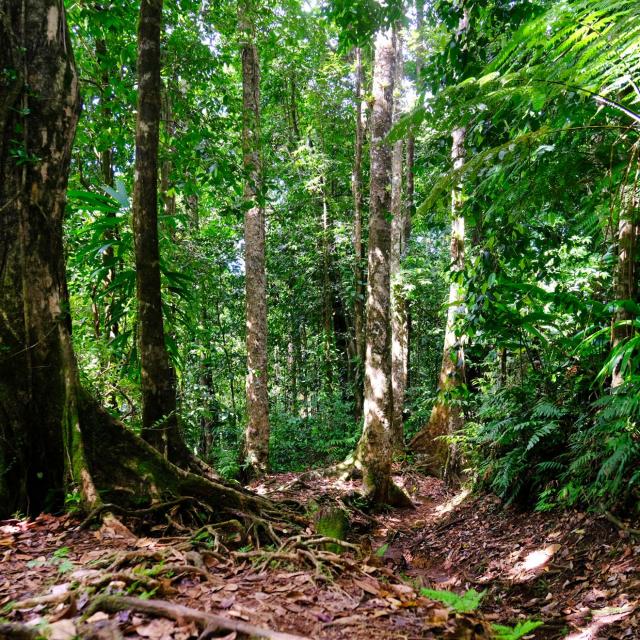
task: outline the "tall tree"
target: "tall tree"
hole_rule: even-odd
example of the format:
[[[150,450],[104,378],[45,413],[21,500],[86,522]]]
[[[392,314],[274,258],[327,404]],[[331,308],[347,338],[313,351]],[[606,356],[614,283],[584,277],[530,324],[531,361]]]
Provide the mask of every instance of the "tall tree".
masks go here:
[[[367,287],[364,428],[358,447],[357,458],[363,469],[364,492],[374,505],[391,504],[410,505],[409,498],[391,480],[391,426],[393,407],[391,379],[390,271],[391,154],[390,146],[386,139],[392,124],[395,60],[394,34],[390,28],[378,32],[376,37],[373,88],[369,240],[368,247],[368,283]]]
[[[0,65],[5,70],[0,87],[0,201],[2,209],[0,251],[3,257],[0,272],[0,491],[0,512],[6,514],[18,509],[34,513],[59,501],[66,474],[73,471],[66,466],[64,451],[77,425],[77,377],[70,339],[70,323],[62,247],[62,227],[71,150],[80,107],[77,78],[73,58],[65,52],[71,48],[62,0],[30,0],[24,3],[2,0],[0,7],[0,30],[3,43]]]
[[[365,353],[364,319],[365,303],[362,230],[363,224],[363,202],[362,169],[364,135],[363,112],[363,88],[364,78],[361,48],[357,46],[354,50],[355,60],[355,95],[356,111],[354,159],[352,173],[352,189],[354,204],[354,229],[353,233],[354,255],[354,281],[355,285],[354,314],[355,372],[354,388],[355,406],[354,417],[358,423],[362,418],[364,398],[363,376]]]
[[[407,376],[408,354],[408,328],[407,305],[402,288],[401,272],[401,261],[404,256],[407,239],[407,223],[408,213],[403,200],[403,169],[404,141],[401,137],[393,145],[392,162],[391,212],[392,216],[390,260],[391,306],[392,358],[392,381],[393,409],[391,429],[391,445],[394,450],[400,451],[404,448],[403,421],[404,404]],[[403,75],[404,69],[403,50],[401,32],[396,30],[396,41],[395,98],[393,120],[395,124],[400,119]]]
[[[140,497],[158,501],[169,496],[196,496],[218,514],[228,505],[232,511],[259,510],[268,504],[264,499],[205,479],[174,466],[148,444],[114,420],[81,389],[72,343],[62,229],[71,152],[80,106],[76,73],[63,0],[0,0],[0,36],[5,44],[0,53],[1,68],[13,70],[0,80],[0,201],[3,207],[0,230],[0,253],[3,257],[0,290],[0,518],[19,510],[30,513],[61,507],[66,494],[77,493],[85,509],[101,506],[103,495],[125,507],[140,506]]]
[[[465,382],[464,339],[458,336],[457,329],[458,320],[464,312],[464,292],[460,281],[464,267],[465,222],[463,210],[463,201],[462,184],[456,184],[453,188],[451,194],[450,273],[450,279],[444,345],[438,384],[438,396],[432,409],[428,423],[411,441],[410,448],[426,455],[429,469],[432,473],[453,482],[457,481],[459,462],[455,447],[447,438],[463,428],[464,420],[460,406],[451,400],[451,392]],[[465,147],[466,127],[457,127],[452,132],[451,160],[453,170],[461,170],[465,161]],[[464,6],[455,38],[463,38],[469,27],[468,9]]]
[[[638,209],[640,201],[638,182],[640,174],[640,164],[637,157],[637,150],[634,149],[631,162],[627,172],[627,184],[621,191],[622,195],[618,227],[618,257],[615,278],[615,298],[619,305],[613,320],[612,331],[612,345],[614,349],[634,334],[632,322],[636,315],[632,312],[630,303],[636,302],[638,295],[638,275],[640,271],[640,266],[638,260],[638,241],[640,237],[640,224],[638,220]],[[624,373],[621,369],[622,355],[620,355],[613,369],[610,387],[615,388],[623,384],[624,380]],[[636,163],[636,170],[632,173],[631,169]]]
[[[243,125],[242,133],[244,177],[245,225],[246,323],[247,371],[246,389],[247,411],[244,452],[250,475],[261,475],[267,471],[269,451],[269,417],[267,375],[267,325],[265,247],[265,211],[263,199],[263,174],[261,150],[260,107],[260,70],[258,50],[256,45],[254,15],[255,7],[250,0],[240,4],[239,25],[242,41]]]
[[[138,314],[138,331],[141,366],[142,396],[142,436],[152,445],[172,460],[178,460],[182,448],[176,412],[176,391],[174,374],[170,365],[165,342],[161,289],[161,278],[158,229],[158,158],[161,105],[160,44],[162,17],[162,0],[141,0],[138,29],[138,86],[135,177],[133,200],[133,216]]]

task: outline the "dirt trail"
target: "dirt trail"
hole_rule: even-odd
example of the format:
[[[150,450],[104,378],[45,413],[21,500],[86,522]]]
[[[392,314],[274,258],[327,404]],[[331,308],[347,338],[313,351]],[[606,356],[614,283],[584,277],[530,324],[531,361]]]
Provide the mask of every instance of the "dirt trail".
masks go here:
[[[247,637],[231,627],[214,635],[203,635],[203,627],[180,616],[174,619],[127,610],[115,613],[97,609],[87,623],[81,621],[97,592],[157,598],[241,623],[310,638],[361,639],[422,638],[479,639],[491,637],[490,623],[515,624],[530,617],[546,623],[527,638],[590,640],[597,638],[640,639],[639,580],[640,540],[623,532],[606,520],[575,512],[560,514],[531,514],[504,507],[496,497],[449,493],[438,480],[409,473],[397,478],[412,495],[417,509],[395,511],[372,518],[357,512],[348,538],[361,549],[336,556],[302,542],[279,550],[242,550],[233,557],[216,552],[213,539],[191,544],[186,537],[130,539],[116,530],[80,531],[73,518],[42,516],[34,521],[17,520],[0,522],[0,606],[34,596],[42,598],[3,615],[9,623],[47,623],[51,638],[61,640],[78,637],[111,639],[144,638],[171,640],[212,637]],[[349,483],[285,474],[271,477],[253,488],[272,497],[304,502],[342,498],[358,487]],[[458,614],[420,593],[421,587],[462,593],[469,589],[487,590],[478,613]],[[305,540],[314,540],[311,530]]]

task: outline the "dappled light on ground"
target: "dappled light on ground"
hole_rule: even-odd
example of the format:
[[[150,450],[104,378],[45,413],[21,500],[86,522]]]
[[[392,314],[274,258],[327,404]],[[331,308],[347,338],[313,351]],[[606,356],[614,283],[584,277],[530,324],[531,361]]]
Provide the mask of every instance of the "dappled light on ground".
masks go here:
[[[614,610],[606,609],[593,612],[594,620],[585,627],[566,636],[565,640],[594,640],[600,636],[600,632],[604,631],[606,636],[605,628],[614,623],[621,621],[631,613],[633,609],[630,605],[622,608],[614,608]]]
[[[467,488],[458,493],[453,497],[445,503],[437,507],[434,512],[436,516],[440,518],[450,513],[457,507],[469,496],[470,492]]]

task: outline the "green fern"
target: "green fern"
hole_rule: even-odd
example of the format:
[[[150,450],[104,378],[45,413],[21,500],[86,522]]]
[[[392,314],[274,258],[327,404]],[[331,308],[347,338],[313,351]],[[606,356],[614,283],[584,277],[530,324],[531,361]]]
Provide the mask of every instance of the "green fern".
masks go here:
[[[487,591],[478,592],[472,589],[461,595],[452,592],[446,591],[423,588],[420,593],[426,597],[443,603],[455,611],[461,613],[468,613],[477,610],[486,592]]]

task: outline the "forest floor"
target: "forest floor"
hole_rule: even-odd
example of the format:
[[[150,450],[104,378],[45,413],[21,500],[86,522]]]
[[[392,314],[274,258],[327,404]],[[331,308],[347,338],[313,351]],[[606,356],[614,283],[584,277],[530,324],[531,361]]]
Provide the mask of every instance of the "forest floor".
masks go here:
[[[0,637],[17,637],[18,624],[27,623],[42,630],[51,640],[143,638],[170,640],[247,637],[241,625],[252,624],[264,629],[263,637],[284,639],[288,633],[303,638],[367,639],[438,638],[492,638],[491,623],[514,625],[529,618],[545,623],[525,638],[578,640],[611,639],[640,639],[640,536],[605,519],[580,512],[527,513],[503,505],[495,496],[449,492],[439,480],[407,472],[396,479],[411,493],[417,509],[393,511],[373,518],[356,513],[349,539],[360,547],[338,555],[325,551],[317,555],[303,542],[280,550],[280,556],[269,555],[269,550],[243,549],[235,555],[215,553],[205,544],[190,541],[189,536],[132,538],[119,528],[82,529],[73,517],[43,515],[31,521],[17,519],[0,522]],[[303,503],[321,496],[343,496],[357,485],[307,475],[279,474],[253,487],[262,494]],[[486,592],[477,612],[459,614],[420,594],[423,587],[462,593],[470,589]],[[97,593],[123,594],[136,600],[120,600],[117,607],[103,598],[103,607],[94,605]],[[222,616],[222,621],[204,617],[173,605]]]

